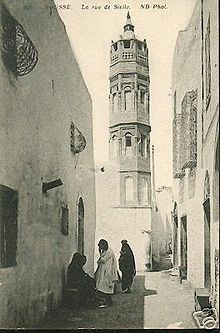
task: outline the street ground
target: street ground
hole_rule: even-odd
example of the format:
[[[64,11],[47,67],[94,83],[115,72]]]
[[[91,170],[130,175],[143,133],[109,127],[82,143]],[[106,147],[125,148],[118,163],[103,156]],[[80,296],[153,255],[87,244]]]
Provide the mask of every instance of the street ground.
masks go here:
[[[178,277],[169,275],[169,270],[164,271],[146,272],[139,273],[135,278],[131,294],[121,294],[119,289],[113,297],[113,303],[112,307],[106,308],[82,309],[73,310],[65,308],[61,308],[58,312],[40,324],[37,328],[61,328],[65,329],[90,328],[105,329],[109,328],[114,329],[126,329],[173,328],[181,329],[185,328],[196,328],[192,315],[194,311],[194,290],[190,289],[185,282],[179,284]]]
[[[170,276],[169,271],[164,271],[160,272],[149,272],[145,273],[145,287],[147,290],[152,289],[156,290],[156,294],[149,297],[145,298],[144,309],[144,319],[143,328],[156,328],[160,329],[164,328],[183,329],[191,329],[196,328],[192,315],[194,311],[194,290],[189,288],[185,281],[181,284],[179,284],[178,277],[174,276]]]

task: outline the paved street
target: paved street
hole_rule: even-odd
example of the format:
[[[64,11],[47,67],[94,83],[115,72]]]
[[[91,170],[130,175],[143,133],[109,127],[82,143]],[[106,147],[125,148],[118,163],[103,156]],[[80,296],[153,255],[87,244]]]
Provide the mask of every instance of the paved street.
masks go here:
[[[152,289],[157,291],[157,294],[144,298],[144,319],[143,328],[171,328],[186,329],[195,328],[195,324],[192,315],[194,308],[194,290],[188,288],[184,280],[181,286],[178,282],[177,277],[170,276],[168,272],[165,271],[161,272],[152,272],[146,273],[145,280],[145,287],[147,290]]]
[[[72,311],[62,308],[55,314],[45,322],[40,324],[38,328],[99,328],[105,329],[108,328],[116,329],[125,328],[137,329],[146,328],[196,328],[192,316],[194,308],[193,290],[190,290],[184,283],[180,285],[175,277],[170,276],[168,271],[160,272],[144,272],[135,278],[132,294],[122,294],[118,291],[113,297],[113,307],[101,309],[100,308],[79,310]]]

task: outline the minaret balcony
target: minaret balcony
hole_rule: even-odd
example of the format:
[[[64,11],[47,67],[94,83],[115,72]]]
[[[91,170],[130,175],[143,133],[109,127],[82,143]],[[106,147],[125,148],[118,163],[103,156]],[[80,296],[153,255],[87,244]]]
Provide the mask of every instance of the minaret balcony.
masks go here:
[[[117,57],[116,58],[117,54],[112,57],[116,57],[113,64],[111,64],[110,69],[110,77],[112,77],[120,73],[121,74],[136,73],[145,76],[149,77],[149,70],[147,64],[145,67],[143,59],[138,61],[138,62],[134,59],[125,59]]]
[[[136,54],[131,50],[125,50],[127,49],[123,50],[122,50],[112,54],[110,59],[111,65],[112,65],[119,61],[126,61],[130,60],[135,61],[137,60]]]
[[[145,172],[149,173],[151,172],[150,167],[150,162],[148,157],[136,156],[127,157],[125,156],[121,156],[119,162],[119,168],[121,172],[126,171]]]
[[[135,111],[122,111],[110,112],[110,118],[109,120],[110,126],[114,126],[123,123],[135,123],[137,122],[146,125],[150,126],[150,123],[148,114],[146,110],[138,110],[137,112]]]

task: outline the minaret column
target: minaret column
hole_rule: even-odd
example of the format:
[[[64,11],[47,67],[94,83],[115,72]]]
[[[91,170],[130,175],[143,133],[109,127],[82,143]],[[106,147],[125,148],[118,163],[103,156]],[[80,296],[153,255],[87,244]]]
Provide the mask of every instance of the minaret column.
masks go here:
[[[122,74],[118,74],[118,111],[121,112],[122,110],[123,103],[122,90]]]
[[[147,96],[147,92],[145,92],[144,105],[144,112],[147,112],[147,103],[148,97]]]
[[[118,91],[118,112],[121,112],[122,102],[122,95],[121,91]]]
[[[135,74],[135,81],[134,96],[134,109],[136,113],[138,110],[138,74]]]
[[[138,74],[135,74],[135,90],[138,90]]]
[[[119,104],[119,95],[117,90],[116,95],[115,106],[114,111],[117,112],[118,112]]]
[[[113,96],[111,93],[109,96],[109,100],[110,104],[109,102],[109,109],[111,113],[113,110]]]
[[[140,90],[138,90],[138,105],[140,102],[140,94],[141,94]]]
[[[118,74],[118,88],[120,92],[122,89],[122,74]]]
[[[122,156],[125,156],[125,136],[123,136],[121,140],[122,148]]]
[[[121,92],[121,111],[125,111],[125,92],[123,89]]]
[[[137,133],[135,136],[135,154],[136,158],[138,156],[139,142],[139,138]]]
[[[136,106],[135,98],[136,100],[135,95],[136,95],[135,90],[132,90],[132,111],[135,111],[135,104]]]

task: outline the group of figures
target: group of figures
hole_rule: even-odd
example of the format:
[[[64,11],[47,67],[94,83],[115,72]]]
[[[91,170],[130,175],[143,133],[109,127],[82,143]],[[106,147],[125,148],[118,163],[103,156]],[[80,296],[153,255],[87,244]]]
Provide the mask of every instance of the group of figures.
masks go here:
[[[121,248],[119,262],[119,269],[121,272],[122,277],[121,278],[117,268],[117,262],[113,251],[109,246],[107,240],[101,239],[98,244],[99,252],[99,258],[97,262],[97,268],[94,274],[94,278],[85,272],[83,268],[86,262],[86,256],[77,252],[73,254],[71,262],[68,267],[67,276],[67,286],[70,290],[75,289],[79,293],[80,303],[86,307],[90,307],[97,306],[101,308],[104,308],[112,305],[112,299],[111,295],[115,293],[116,282],[121,280],[121,285],[122,293],[131,293],[131,288],[136,271],[134,255],[126,239],[121,241],[122,246]]]

